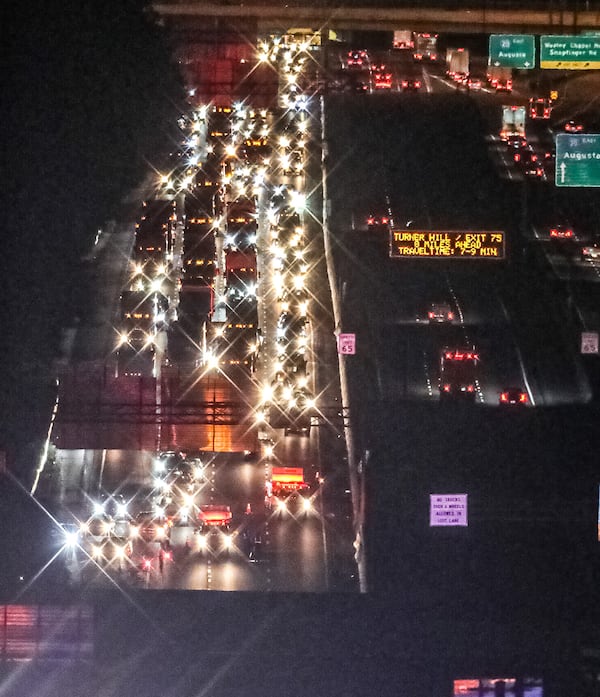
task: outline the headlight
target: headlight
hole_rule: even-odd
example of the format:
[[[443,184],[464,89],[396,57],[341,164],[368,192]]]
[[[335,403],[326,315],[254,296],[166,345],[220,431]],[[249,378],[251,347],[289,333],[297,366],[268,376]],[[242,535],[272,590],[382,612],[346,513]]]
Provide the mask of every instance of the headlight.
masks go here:
[[[278,512],[283,512],[287,511],[287,506],[285,501],[281,499],[279,499],[278,498],[276,507]]]
[[[156,537],[159,539],[164,539],[166,535],[166,531],[164,527],[162,526],[157,526],[156,531]]]
[[[64,531],[64,543],[65,547],[72,548],[78,544],[78,533],[74,531]]]
[[[94,559],[98,559],[102,557],[102,548],[96,545],[92,545],[91,555]]]
[[[312,503],[310,499],[306,498],[304,498],[302,504],[302,508],[304,512],[308,512],[310,511],[312,507]]]
[[[223,536],[223,545],[225,549],[231,549],[231,548],[233,544],[233,540],[231,536],[227,535]]]
[[[200,535],[198,538],[198,544],[200,549],[203,550],[207,549],[208,543],[207,536],[205,535]]]

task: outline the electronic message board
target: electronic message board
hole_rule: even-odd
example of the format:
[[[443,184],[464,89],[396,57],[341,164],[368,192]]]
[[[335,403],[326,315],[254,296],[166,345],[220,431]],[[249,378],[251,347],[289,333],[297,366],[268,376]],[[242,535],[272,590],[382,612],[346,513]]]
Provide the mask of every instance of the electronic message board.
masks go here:
[[[505,233],[501,231],[439,231],[408,229],[396,230],[390,230],[390,244],[389,253],[391,258],[454,258],[473,259],[477,258],[494,259],[505,259]]]

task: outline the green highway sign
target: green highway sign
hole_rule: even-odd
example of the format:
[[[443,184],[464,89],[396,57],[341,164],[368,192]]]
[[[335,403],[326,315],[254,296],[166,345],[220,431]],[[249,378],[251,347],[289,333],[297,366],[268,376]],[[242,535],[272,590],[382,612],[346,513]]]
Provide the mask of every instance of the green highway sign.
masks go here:
[[[540,67],[548,69],[569,69],[573,70],[592,69],[600,69],[600,37],[590,36],[545,35],[540,37]]]
[[[496,35],[492,34],[489,40],[489,65],[517,68],[534,68],[536,51],[535,48],[535,37],[532,35],[514,35],[502,34]]]
[[[556,134],[556,160],[555,185],[559,187],[600,187],[600,134]]]

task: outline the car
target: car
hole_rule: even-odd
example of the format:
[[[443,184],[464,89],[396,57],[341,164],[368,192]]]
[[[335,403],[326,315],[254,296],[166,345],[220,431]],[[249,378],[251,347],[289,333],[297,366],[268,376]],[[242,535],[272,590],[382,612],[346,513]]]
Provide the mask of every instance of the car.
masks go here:
[[[531,145],[526,142],[517,144],[512,150],[512,153],[514,162],[521,162],[525,158],[529,158],[534,162],[538,160],[538,156],[535,153]]]
[[[500,393],[499,400],[499,405],[518,405],[525,406],[529,401],[527,392],[518,387],[507,387]]]
[[[430,323],[436,323],[453,322],[455,318],[455,314],[448,303],[431,303],[431,304],[427,313],[427,318]]]
[[[503,140],[508,148],[523,148],[527,146],[527,141],[524,135],[513,134],[508,136]]]
[[[585,260],[589,260],[600,259],[600,243],[595,243],[590,245],[587,245],[581,248],[581,258]]]
[[[366,50],[352,50],[348,52],[346,59],[346,67],[362,67],[368,65],[368,54]]]
[[[520,156],[516,162],[526,176],[543,177],[545,172],[544,168],[541,162],[540,162],[536,153],[529,149],[519,149]]]
[[[584,131],[584,127],[582,123],[578,121],[570,120],[564,124],[563,128],[565,132],[570,133],[580,133]]]
[[[170,531],[170,527],[166,518],[151,511],[145,511],[138,514],[130,527],[132,538],[138,538],[146,542],[158,542],[163,543],[168,542]]]
[[[403,78],[400,82],[400,87],[402,91],[419,91],[422,86],[422,81],[416,78]]]
[[[568,224],[559,224],[554,226],[549,229],[549,239],[567,239],[575,241],[577,240],[577,236],[574,231],[573,227]]]
[[[393,225],[393,221],[391,217],[386,215],[371,215],[366,219],[367,227],[368,231],[372,233],[385,233],[387,234]]]
[[[372,76],[373,88],[376,90],[387,89],[391,89],[392,85],[393,77],[391,72],[386,69],[385,65],[380,66],[372,70]]]

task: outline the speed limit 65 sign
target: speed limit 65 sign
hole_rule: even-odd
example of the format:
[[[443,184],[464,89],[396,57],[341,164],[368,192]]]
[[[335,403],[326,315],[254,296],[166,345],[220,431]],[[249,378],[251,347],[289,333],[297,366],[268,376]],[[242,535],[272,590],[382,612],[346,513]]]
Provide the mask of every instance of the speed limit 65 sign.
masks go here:
[[[338,336],[338,353],[346,355],[354,355],[356,352],[356,335],[353,333],[340,333]]]

